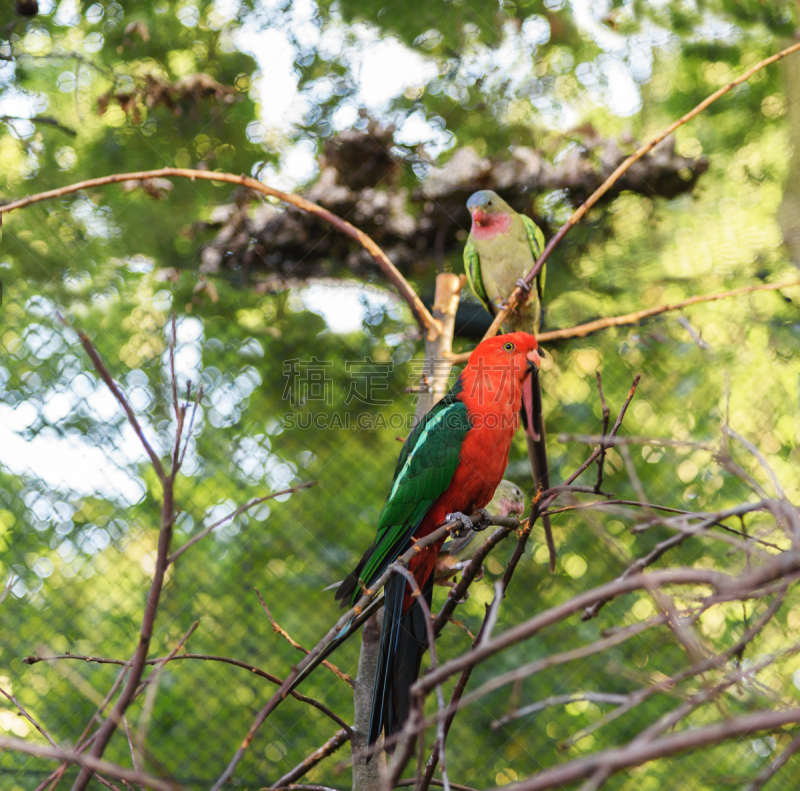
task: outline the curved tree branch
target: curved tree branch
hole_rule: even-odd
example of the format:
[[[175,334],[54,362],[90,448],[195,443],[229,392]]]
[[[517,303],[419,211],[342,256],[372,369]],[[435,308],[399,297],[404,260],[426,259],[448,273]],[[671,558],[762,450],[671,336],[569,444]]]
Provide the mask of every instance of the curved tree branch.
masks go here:
[[[57,198],[83,190],[115,183],[173,177],[205,180],[235,184],[293,205],[322,219],[341,232],[359,242],[369,253],[411,308],[417,320],[429,339],[434,340],[441,330],[441,326],[424,305],[412,287],[379,246],[366,234],[351,224],[324,208],[302,197],[274,189],[255,179],[241,175],[200,170],[167,167],[155,170],[126,173],[119,173],[87,180],[33,195],[0,206],[0,224],[3,214],[46,200]]]

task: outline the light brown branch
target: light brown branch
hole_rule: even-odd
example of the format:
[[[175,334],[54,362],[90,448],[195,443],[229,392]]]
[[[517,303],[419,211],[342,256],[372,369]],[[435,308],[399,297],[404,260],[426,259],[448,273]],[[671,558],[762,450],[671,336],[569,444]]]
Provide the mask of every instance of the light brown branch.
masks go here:
[[[126,397],[118,387],[91,341],[81,329],[72,328],[76,333],[95,369],[115,398],[122,407],[129,422],[148,455],[160,482],[164,486],[167,476],[159,458],[145,436],[136,416]],[[70,326],[59,313],[59,318],[65,326]],[[4,207],[0,206],[0,214]]]
[[[16,706],[21,716],[28,720],[34,727],[53,747],[58,748],[58,746],[51,736],[26,710],[19,702],[15,696],[0,687],[0,693]]]
[[[644,319],[665,313],[683,309],[693,305],[725,299],[752,292],[780,290],[800,285],[800,279],[776,284],[763,284],[710,294],[694,296],[678,303],[669,303],[617,316],[608,317],[562,329],[554,330],[537,334],[537,341],[544,344],[554,341],[585,337],[593,333],[613,327],[637,324]],[[455,366],[466,363],[473,350],[452,355],[452,361]]]
[[[732,587],[749,587],[739,578],[735,579],[725,574],[707,569],[673,568],[633,576],[623,580],[616,580],[580,594],[565,602],[519,624],[478,647],[471,653],[457,657],[440,666],[437,670],[429,673],[415,683],[413,691],[418,693],[430,691],[434,686],[468,666],[477,664],[507,648],[531,637],[546,627],[563,619],[600,599],[613,598],[636,590],[658,586],[679,584],[708,585],[717,590],[726,590]],[[786,570],[770,564],[764,564],[758,571],[758,577],[753,573],[752,588],[760,583],[763,575],[766,582],[784,574]],[[800,558],[794,558],[794,565],[800,564]]]
[[[279,626],[265,602],[257,587],[256,586],[255,591],[261,604],[271,623],[273,630],[282,637],[294,648],[307,655],[310,651],[298,643],[290,636],[286,630]],[[339,678],[347,683],[352,687],[354,686],[353,680],[350,676],[328,660],[323,660],[321,664],[332,672]]]
[[[421,327],[431,340],[441,332],[441,325],[426,308],[412,287],[372,238],[348,222],[318,205],[302,197],[274,189],[253,178],[234,174],[190,169],[166,167],[154,170],[115,174],[86,180],[59,188],[28,196],[0,207],[0,223],[4,214],[43,201],[60,197],[83,190],[126,181],[141,181],[157,178],[188,178],[235,184],[293,205],[320,218],[341,232],[358,242],[364,247],[410,307]]]
[[[255,666],[237,659],[215,655],[187,654],[177,654],[171,657],[151,658],[146,661],[145,665],[157,665],[164,662],[191,659],[220,662],[242,668],[279,686],[283,683],[282,679]],[[70,659],[101,664],[112,664],[126,667],[129,663],[123,660],[118,659],[71,654],[41,656],[31,655],[25,658],[23,662],[30,665],[43,661]],[[338,725],[350,732],[350,727],[342,719],[323,704],[316,700],[293,690],[290,695],[299,701],[309,704],[328,716]],[[140,686],[139,691],[144,688]]]
[[[620,164],[615,170],[591,196],[576,210],[565,224],[551,239],[534,265],[524,278],[528,288],[517,286],[507,300],[507,307],[499,311],[483,338],[488,338],[494,336],[510,314],[514,312],[520,301],[526,297],[535,278],[539,273],[554,250],[571,228],[577,224],[597,202],[630,167],[654,148],[677,129],[702,112],[714,102],[759,71],[800,49],[800,41],[756,64],[730,83],[716,91],[701,102],[697,106],[656,135]]]
[[[323,760],[335,752],[350,739],[350,733],[343,729],[338,731],[319,748],[309,755],[297,766],[291,770],[274,783],[272,787],[276,789],[281,788],[293,783],[302,777],[309,771]]]
[[[704,727],[688,729],[657,740],[639,745],[630,744],[623,747],[602,751],[586,758],[573,761],[537,774],[523,781],[504,787],[505,791],[539,791],[572,783],[588,776],[598,769],[607,769],[613,774],[628,767],[635,766],[682,752],[720,743],[732,738],[739,738],[763,731],[771,731],[800,721],[800,708],[778,711],[763,710]]]
[[[537,336],[537,340],[542,343],[546,343],[550,341],[584,337],[594,332],[616,326],[635,324],[644,319],[664,313],[682,309],[697,304],[715,301],[754,292],[779,290],[800,285],[800,279],[783,283],[773,284],[761,284],[712,294],[695,296],[678,303],[666,304],[618,316],[605,318],[579,325],[570,328],[541,333]]]

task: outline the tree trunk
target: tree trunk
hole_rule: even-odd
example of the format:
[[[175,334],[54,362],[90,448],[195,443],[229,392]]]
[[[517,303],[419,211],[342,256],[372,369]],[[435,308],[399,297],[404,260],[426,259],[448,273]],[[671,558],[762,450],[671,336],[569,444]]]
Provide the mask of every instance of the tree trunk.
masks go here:
[[[463,284],[463,277],[450,273],[442,273],[437,276],[433,314],[442,324],[442,332],[434,338],[426,339],[426,356],[423,378],[421,384],[426,390],[420,395],[415,414],[415,421],[419,421],[446,392],[452,362],[449,357],[451,353],[456,313]],[[367,747],[373,688],[380,638],[380,625],[377,615],[370,618],[365,624],[362,631],[362,642],[354,695],[354,733],[352,741],[353,755],[357,754]],[[368,763],[361,761],[353,763],[353,791],[381,791],[385,782],[386,772],[385,754],[379,750]]]

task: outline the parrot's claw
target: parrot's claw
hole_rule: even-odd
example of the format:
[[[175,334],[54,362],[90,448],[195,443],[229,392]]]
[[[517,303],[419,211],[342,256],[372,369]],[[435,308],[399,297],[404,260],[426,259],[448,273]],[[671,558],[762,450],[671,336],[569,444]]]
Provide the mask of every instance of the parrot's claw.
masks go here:
[[[454,512],[447,514],[445,518],[447,522],[456,521],[461,521],[461,528],[454,531],[452,531],[452,535],[457,538],[464,536],[469,530],[473,529],[473,525],[471,519],[465,514],[461,512]]]
[[[529,294],[531,291],[531,286],[526,282],[524,278],[520,278],[516,280],[516,285],[524,291]]]
[[[468,599],[470,594],[469,595],[469,591],[465,591],[465,592],[462,598],[456,600],[456,604],[461,604],[465,603]],[[452,590],[448,596],[452,598]]]
[[[480,522],[477,524],[472,525],[472,529],[478,532],[482,531],[486,529],[490,526],[491,522],[491,515],[485,508],[479,508],[475,510],[482,518]]]
[[[453,567],[455,569],[462,572],[469,566],[472,561],[471,559],[460,562]],[[484,568],[481,564],[472,581],[479,581],[483,579],[484,573]]]

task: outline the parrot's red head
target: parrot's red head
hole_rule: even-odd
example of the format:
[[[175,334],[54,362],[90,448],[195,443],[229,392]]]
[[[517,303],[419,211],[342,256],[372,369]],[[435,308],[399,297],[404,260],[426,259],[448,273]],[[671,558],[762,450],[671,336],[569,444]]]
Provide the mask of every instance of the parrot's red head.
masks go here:
[[[491,408],[491,404],[516,403],[521,397],[521,387],[528,374],[537,374],[540,362],[537,342],[535,336],[526,332],[515,332],[492,337],[481,342],[471,354],[468,362],[461,375],[466,399],[475,398],[480,406]]]
[[[467,207],[472,217],[472,225],[471,232],[474,237],[479,240],[492,238],[498,234],[507,232],[511,226],[512,208],[492,190],[482,190],[473,194],[467,201]]]
[[[519,374],[520,381],[524,380],[526,375],[538,369],[540,365],[540,359],[537,340],[533,334],[525,332],[515,332],[495,336],[481,342],[470,355],[468,365],[481,361],[485,363],[492,363]]]

